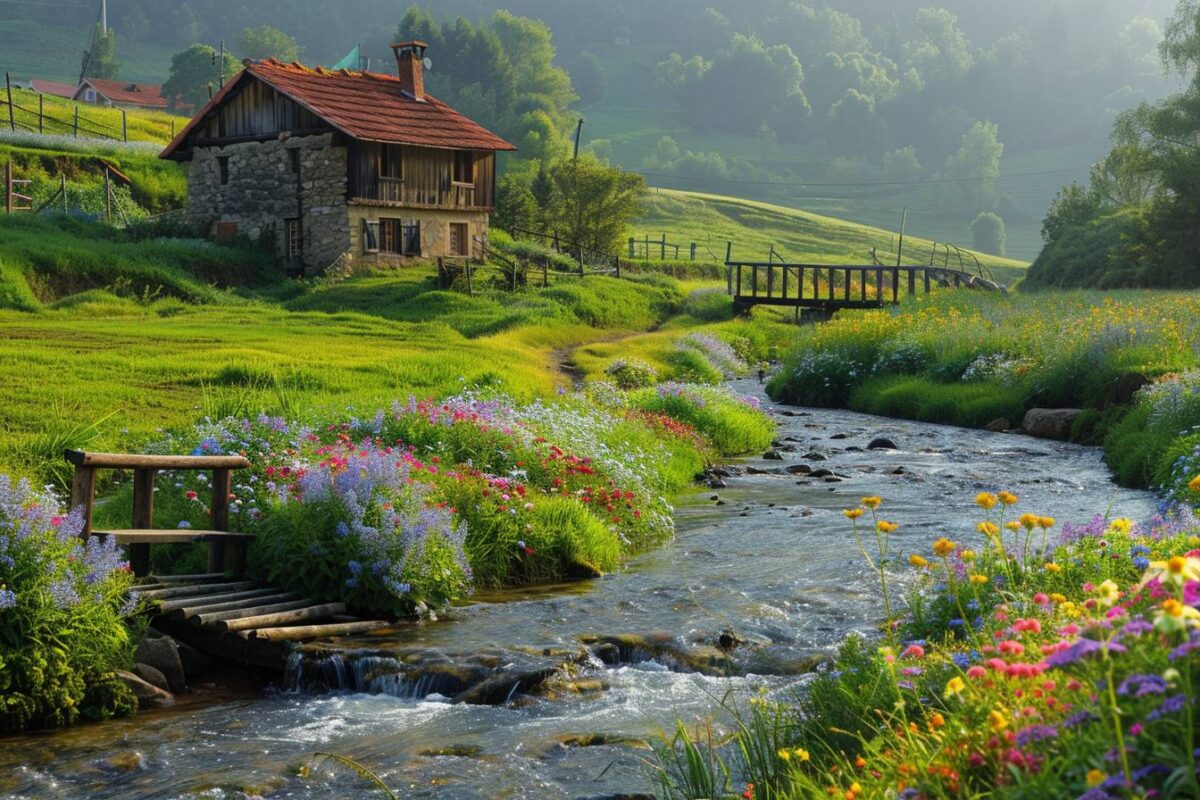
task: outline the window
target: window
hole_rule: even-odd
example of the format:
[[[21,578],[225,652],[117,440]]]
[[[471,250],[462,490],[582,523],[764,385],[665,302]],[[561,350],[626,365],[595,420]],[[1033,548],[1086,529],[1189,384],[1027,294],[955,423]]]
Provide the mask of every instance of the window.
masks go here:
[[[289,218],[284,220],[285,248],[285,252],[288,257],[298,257],[302,255],[303,251],[303,244],[302,227],[298,218]]]
[[[453,183],[474,184],[475,179],[474,170],[474,153],[467,151],[458,151],[454,152],[452,179]]]
[[[470,252],[469,248],[468,227],[467,223],[450,223],[450,243],[449,250],[451,256],[469,256]]]
[[[363,220],[363,247],[364,253],[378,253],[380,250],[380,223],[376,221]]]
[[[421,256],[420,223],[415,220],[387,219],[385,218],[376,223],[365,223],[365,232],[364,249],[368,252],[379,252],[398,255],[413,256]],[[376,250],[371,250],[372,236],[376,245]]]
[[[229,156],[222,156],[217,158],[221,186],[227,185],[229,180]]]
[[[85,91],[85,101],[93,104],[96,100],[96,91],[90,88]]]

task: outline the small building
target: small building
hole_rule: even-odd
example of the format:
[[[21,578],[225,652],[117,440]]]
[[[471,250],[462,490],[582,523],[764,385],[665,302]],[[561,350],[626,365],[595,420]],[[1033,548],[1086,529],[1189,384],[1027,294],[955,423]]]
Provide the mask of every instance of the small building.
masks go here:
[[[391,263],[445,256],[469,256],[487,232],[495,195],[497,152],[515,150],[509,143],[424,92],[424,42],[393,44],[400,76],[307,67],[273,60],[252,61],[215,96],[160,155],[164,158],[190,162],[188,213],[219,240],[237,237],[271,241],[291,269],[321,272],[343,258]]]
[[[170,103],[163,95],[161,85],[132,83],[127,81],[123,81],[93,78],[85,78],[74,92],[74,100],[102,106],[129,109],[145,109],[167,111]]]
[[[27,82],[13,81],[14,88],[27,89],[44,95],[55,96],[67,99],[73,99],[78,89],[77,85],[46,80],[38,78],[30,78]]]

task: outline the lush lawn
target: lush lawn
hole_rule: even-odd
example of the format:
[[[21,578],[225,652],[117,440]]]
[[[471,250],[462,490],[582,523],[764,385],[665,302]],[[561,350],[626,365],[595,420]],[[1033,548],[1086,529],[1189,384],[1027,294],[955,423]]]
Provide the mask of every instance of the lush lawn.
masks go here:
[[[1196,372],[1200,340],[1194,321],[1200,310],[1200,294],[1156,292],[1054,292],[1003,296],[947,292],[894,309],[874,312],[841,312],[829,323],[803,328],[769,389],[775,398],[803,404],[842,406],[878,414],[978,426],[1003,416],[1016,426],[1028,408],[1084,408],[1073,432],[1078,441],[1104,444],[1118,480],[1133,486],[1160,486],[1177,494],[1191,477],[1193,447],[1200,441],[1192,432],[1200,422]],[[1148,380],[1153,384],[1131,397],[1131,391]]]
[[[75,112],[78,108],[79,137],[121,140],[127,135],[130,142],[145,142],[164,145],[173,138],[173,131],[181,130],[188,121],[188,117],[149,110],[127,110],[123,126],[121,110],[47,95],[43,96],[39,129],[39,99],[37,93],[29,90],[13,90],[14,121],[18,129],[48,134],[75,135]]]
[[[667,190],[650,191],[645,213],[634,228],[638,237],[649,235],[652,240],[666,233],[670,242],[682,245],[685,254],[691,242],[698,243],[698,259],[724,261],[727,242],[733,242],[734,260],[767,260],[772,244],[781,256],[792,262],[817,263],[870,264],[870,250],[876,247],[883,261],[894,260],[898,242],[898,232],[859,224],[782,206],[730,197]],[[978,253],[979,258],[1002,282],[1013,283],[1021,277],[1027,263]],[[910,228],[904,246],[904,264],[928,264],[933,246],[931,241],[913,235]]]

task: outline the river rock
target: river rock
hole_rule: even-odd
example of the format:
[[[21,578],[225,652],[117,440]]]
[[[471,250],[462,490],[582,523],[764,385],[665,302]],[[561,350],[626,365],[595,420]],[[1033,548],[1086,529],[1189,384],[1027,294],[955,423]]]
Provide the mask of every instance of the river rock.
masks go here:
[[[828,456],[824,454],[814,451],[802,455],[803,459],[810,461],[821,461],[828,460]]]
[[[892,439],[884,437],[879,437],[872,440],[867,446],[867,450],[897,450],[898,448]]]
[[[132,692],[138,701],[140,709],[171,706],[174,702],[174,698],[170,693],[156,687],[134,674],[126,671],[118,670],[114,673]]]
[[[809,472],[809,477],[816,479],[817,478],[825,478],[833,476],[833,472],[827,469],[816,469]]]
[[[727,488],[728,486],[727,482],[720,478],[715,477],[710,479],[707,483],[708,487],[715,489],[723,488]]]
[[[831,436],[830,437],[831,440],[844,440],[849,438],[849,435],[844,433],[838,433]]]
[[[788,474],[797,475],[806,475],[812,473],[812,467],[806,464],[798,464],[794,465],[790,465],[784,469]]]
[[[780,461],[784,460],[784,456],[777,450],[773,449],[768,451],[763,454],[763,460],[775,460]]]
[[[1027,434],[1037,438],[1054,439],[1065,441],[1070,439],[1073,423],[1082,412],[1080,409],[1031,409],[1025,416],[1022,427]]]
[[[104,758],[92,763],[103,771],[113,773],[124,773],[140,771],[145,767],[145,757],[138,751],[125,751]]]
[[[149,665],[141,663],[136,663],[133,671],[138,677],[156,687],[166,692],[170,692],[170,687],[166,678],[161,671]]]
[[[194,683],[214,668],[214,660],[207,655],[183,642],[177,642],[179,656],[187,682]]]
[[[135,662],[153,667],[164,675],[171,692],[180,693],[186,689],[186,679],[177,644],[172,638],[166,636],[142,638],[134,655]]]
[[[1004,432],[1010,430],[1012,427],[1010,420],[1004,417],[1000,417],[992,421],[985,426],[985,430],[992,432]]]

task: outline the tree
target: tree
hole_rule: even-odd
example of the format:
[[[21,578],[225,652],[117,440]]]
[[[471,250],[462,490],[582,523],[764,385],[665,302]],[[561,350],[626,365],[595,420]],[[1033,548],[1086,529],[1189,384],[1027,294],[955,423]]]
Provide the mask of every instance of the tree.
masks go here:
[[[508,173],[501,177],[497,183],[496,205],[493,223],[498,228],[511,231],[516,228],[533,229],[539,224],[539,210],[538,203],[527,182],[514,173]]]
[[[584,153],[577,159],[561,159],[550,165],[545,172],[552,188],[550,205],[542,205],[542,215],[549,228],[565,240],[601,252],[618,252],[630,223],[641,213],[645,186],[644,179],[639,175],[601,164],[590,154]]]
[[[987,209],[995,203],[995,186],[1000,174],[1000,162],[1004,152],[1004,145],[999,141],[998,126],[990,122],[978,122],[963,136],[959,151],[947,159],[944,178],[958,182],[954,186],[959,190],[948,194],[958,209],[970,208]]]
[[[959,80],[965,76],[972,66],[973,60],[969,44],[964,34],[957,26],[957,17],[949,11],[941,8],[922,8],[916,14],[913,37],[903,47],[903,68],[913,67],[928,82],[947,83]]]
[[[1088,189],[1075,182],[1063,188],[1055,197],[1043,222],[1042,231],[1043,241],[1048,244],[1055,242],[1067,231],[1096,219],[1102,211],[1102,206],[1095,194]]]
[[[971,224],[970,229],[972,235],[974,249],[980,252],[1001,256],[1005,256],[1006,244],[1006,232],[1004,220],[998,215],[992,212],[981,212]]]
[[[864,155],[878,152],[879,146],[883,143],[886,133],[883,125],[876,113],[876,107],[873,99],[860,93],[855,89],[849,89],[843,98],[830,109],[827,124],[829,132],[827,138],[833,151],[841,155]]]
[[[168,80],[163,84],[163,93],[168,99],[181,98],[184,103],[196,106],[203,106],[219,88],[219,68],[217,51],[209,45],[196,44],[173,56]],[[226,53],[224,64],[224,74],[226,82],[242,70],[242,64],[230,54]]]
[[[915,150],[911,145],[885,154],[882,160],[884,174],[888,181],[909,182],[916,181],[921,177],[923,169]]]
[[[94,32],[92,49],[88,53],[85,73],[86,77],[105,79],[115,79],[119,77],[120,65],[116,56],[116,36],[114,31],[110,29],[107,34],[102,32],[98,23]]]
[[[286,63],[300,60],[302,49],[293,37],[267,24],[256,28],[246,28],[238,34],[236,44],[237,51],[242,57],[257,60],[273,58]]]
[[[1134,143],[1117,144],[1106,157],[1092,167],[1090,174],[1091,188],[1102,204],[1116,208],[1139,206],[1147,202],[1157,187],[1159,179],[1156,160],[1150,151]]]
[[[606,97],[608,90],[608,80],[607,75],[599,59],[589,51],[584,51],[576,61],[571,71],[571,79],[583,105],[591,105],[601,101]]]

